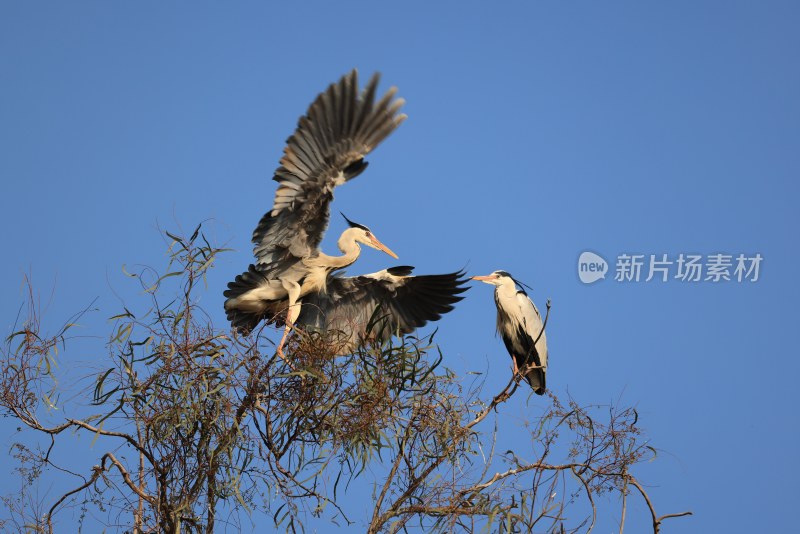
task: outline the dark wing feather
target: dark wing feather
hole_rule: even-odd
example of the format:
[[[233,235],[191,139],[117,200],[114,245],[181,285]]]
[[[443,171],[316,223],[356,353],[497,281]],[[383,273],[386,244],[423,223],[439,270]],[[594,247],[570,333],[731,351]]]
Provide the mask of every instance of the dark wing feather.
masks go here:
[[[503,332],[501,336],[510,355],[515,359],[517,367],[521,370],[529,365],[542,366],[542,362],[539,354],[534,344],[533,338],[519,325],[514,336],[510,336]],[[535,368],[527,372],[526,379],[534,391],[539,395],[544,394],[546,387],[546,372],[544,368]]]
[[[313,255],[321,241],[329,219],[329,206],[335,187],[355,177],[365,169],[364,157],[399,126],[407,116],[397,113],[405,101],[393,98],[397,89],[391,88],[376,104],[375,95],[379,78],[378,74],[373,75],[363,93],[359,95],[357,73],[354,69],[316,98],[304,116],[299,119],[296,131],[288,138],[283,157],[273,179],[279,183],[272,209],[264,215],[253,233],[254,253],[259,264],[270,263],[291,257],[301,258]]]
[[[466,290],[462,272],[437,275],[408,276],[412,267],[397,267],[368,275],[353,277],[331,277],[328,281],[327,292],[308,296],[303,299],[302,311],[296,323],[301,326],[345,333],[349,350],[366,340],[385,341],[393,335],[409,333],[431,321],[437,321],[443,314],[453,310],[453,304],[464,298],[458,295]]]

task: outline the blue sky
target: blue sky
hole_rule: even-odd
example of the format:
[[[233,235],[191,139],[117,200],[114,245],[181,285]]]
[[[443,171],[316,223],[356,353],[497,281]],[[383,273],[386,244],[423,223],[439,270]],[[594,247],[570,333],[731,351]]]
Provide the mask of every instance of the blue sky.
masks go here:
[[[558,395],[572,394],[579,402],[637,405],[643,426],[662,455],[639,470],[661,513],[691,509],[695,517],[671,520],[665,532],[789,531],[798,496],[796,378],[800,370],[794,334],[798,320],[797,179],[800,168],[800,10],[795,2],[726,2],[486,3],[450,2],[399,5],[312,3],[68,3],[0,3],[0,221],[4,235],[0,279],[0,327],[10,332],[22,299],[22,276],[30,272],[54,325],[97,298],[100,312],[85,320],[86,336],[105,333],[104,319],[135,293],[120,272],[123,264],[163,265],[164,249],[157,227],[191,229],[202,220],[215,240],[236,250],[219,261],[203,303],[223,327],[223,285],[249,264],[251,230],[273,201],[272,175],[287,137],[315,95],[354,66],[365,76],[381,70],[384,87],[398,85],[409,118],[370,158],[370,170],[338,191],[333,208],[364,224],[420,273],[448,272],[466,266],[472,275],[503,268],[534,288],[530,293],[541,307],[548,296],[554,304],[548,336],[552,360],[547,383]],[[758,282],[615,282],[612,277],[588,286],[578,281],[577,257],[588,249],[613,262],[619,254],[760,254],[764,258]],[[451,368],[488,371],[487,388],[498,389],[508,376],[510,360],[495,334],[491,288],[480,284],[440,324],[439,341]],[[350,273],[370,272],[389,266],[390,258],[368,249]],[[517,398],[505,409],[512,419],[536,412],[540,399]],[[334,219],[323,248],[331,253],[344,223]],[[2,447],[14,441],[13,428],[0,420]],[[68,365],[102,356],[67,351]],[[74,454],[86,454],[87,440],[74,442]],[[4,478],[2,494],[16,486]]]

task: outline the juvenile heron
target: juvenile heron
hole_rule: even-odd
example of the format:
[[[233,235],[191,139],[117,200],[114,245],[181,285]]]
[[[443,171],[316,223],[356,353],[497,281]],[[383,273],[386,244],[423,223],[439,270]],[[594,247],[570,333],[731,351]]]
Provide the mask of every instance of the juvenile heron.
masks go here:
[[[497,309],[497,328],[513,361],[515,375],[522,370],[529,369],[525,377],[536,394],[543,395],[546,389],[547,349],[546,337],[541,316],[537,308],[518,282],[506,271],[498,270],[488,275],[471,278],[495,286],[494,296]]]

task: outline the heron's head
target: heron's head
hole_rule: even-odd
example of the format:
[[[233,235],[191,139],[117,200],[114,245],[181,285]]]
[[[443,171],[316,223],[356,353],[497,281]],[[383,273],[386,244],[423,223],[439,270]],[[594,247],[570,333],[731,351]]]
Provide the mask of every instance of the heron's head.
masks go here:
[[[370,247],[384,252],[397,260],[398,256],[390,249],[378,240],[371,231],[370,229],[365,226],[350,220],[343,214],[342,215],[350,227],[346,232],[351,233],[352,237],[356,242],[361,243]]]
[[[472,279],[496,286],[499,286],[508,283],[514,284],[516,282],[514,280],[508,272],[501,270],[492,272],[490,275],[476,276],[472,277]]]

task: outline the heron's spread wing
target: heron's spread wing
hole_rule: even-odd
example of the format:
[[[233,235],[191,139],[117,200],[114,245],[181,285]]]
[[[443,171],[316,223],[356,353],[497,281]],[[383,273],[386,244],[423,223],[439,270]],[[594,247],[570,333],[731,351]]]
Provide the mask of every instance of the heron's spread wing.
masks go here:
[[[306,257],[316,251],[328,223],[330,202],[335,188],[361,173],[368,164],[362,159],[400,125],[407,116],[397,113],[405,101],[393,98],[397,88],[392,88],[376,103],[375,98],[379,75],[373,75],[363,92],[359,94],[357,72],[353,70],[318,96],[298,123],[296,131],[288,138],[283,157],[273,179],[279,183],[272,209],[264,215],[253,234],[254,253],[259,264],[275,262],[290,256]]]
[[[353,277],[331,277],[328,282],[327,292],[305,297],[297,324],[344,333],[353,344],[368,339],[386,340],[393,335],[409,333],[431,321],[440,319],[441,315],[453,309],[453,304],[463,299],[458,295],[468,288],[462,286],[467,280],[462,278],[463,272],[435,275],[410,276],[412,267],[396,267],[368,275]]]

